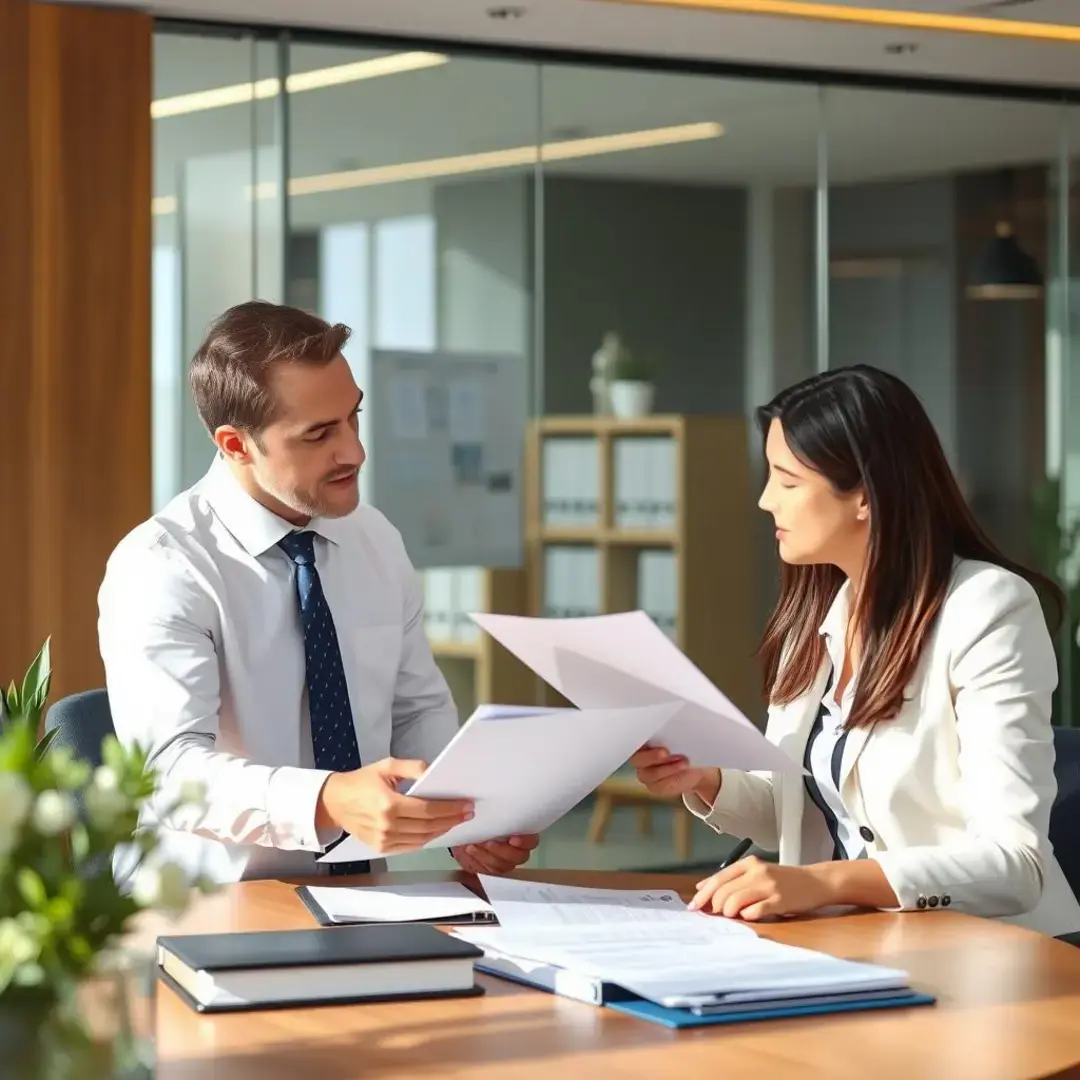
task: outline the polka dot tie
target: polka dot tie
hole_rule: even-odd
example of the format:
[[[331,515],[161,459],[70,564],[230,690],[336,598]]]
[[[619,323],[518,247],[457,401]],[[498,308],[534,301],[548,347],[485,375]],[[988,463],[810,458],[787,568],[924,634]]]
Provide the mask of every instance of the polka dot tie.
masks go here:
[[[336,630],[315,563],[314,542],[315,534],[311,532],[292,532],[278,543],[296,566],[295,578],[304,638],[306,676],[315,767],[338,772],[355,770],[362,767],[346,679]],[[370,872],[370,865],[365,861],[329,864],[334,875]]]

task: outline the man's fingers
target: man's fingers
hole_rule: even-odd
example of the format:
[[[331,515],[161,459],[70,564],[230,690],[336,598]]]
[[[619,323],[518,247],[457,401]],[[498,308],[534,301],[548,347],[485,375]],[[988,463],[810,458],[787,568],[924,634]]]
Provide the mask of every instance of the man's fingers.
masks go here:
[[[473,804],[467,800],[427,800],[406,795],[394,797],[392,811],[395,817],[403,819],[407,818],[435,822],[449,822],[454,823],[471,819],[473,815]]]
[[[490,841],[484,844],[474,845],[478,855],[492,857],[501,863],[505,862],[515,866],[522,860],[523,851],[507,842],[499,841]]]
[[[465,855],[475,868],[471,872],[498,875],[504,872],[508,867],[483,845],[469,845],[464,850]]]
[[[384,773],[395,778],[415,780],[419,779],[427,769],[427,763],[421,760],[388,758],[378,764],[383,765]]]
[[[523,834],[509,837],[508,843],[517,848],[527,851],[533,850],[537,847],[539,840],[539,834]]]

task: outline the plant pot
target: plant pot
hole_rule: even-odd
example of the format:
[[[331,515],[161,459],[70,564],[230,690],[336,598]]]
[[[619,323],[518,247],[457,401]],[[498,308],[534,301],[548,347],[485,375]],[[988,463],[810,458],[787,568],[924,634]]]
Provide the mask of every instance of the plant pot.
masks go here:
[[[652,384],[644,381],[617,380],[612,383],[610,389],[612,411],[617,418],[634,418],[648,415],[651,411],[653,402],[654,388]]]

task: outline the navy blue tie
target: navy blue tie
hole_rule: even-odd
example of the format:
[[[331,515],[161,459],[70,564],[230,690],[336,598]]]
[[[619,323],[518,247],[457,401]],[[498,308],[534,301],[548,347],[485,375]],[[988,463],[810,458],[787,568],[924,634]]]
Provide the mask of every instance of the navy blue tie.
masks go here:
[[[311,532],[292,532],[278,543],[296,566],[295,578],[304,637],[306,679],[315,767],[336,772],[350,771],[362,767],[346,679],[336,630],[315,563],[314,542],[315,534]],[[331,863],[330,873],[337,875],[370,872],[369,862]]]

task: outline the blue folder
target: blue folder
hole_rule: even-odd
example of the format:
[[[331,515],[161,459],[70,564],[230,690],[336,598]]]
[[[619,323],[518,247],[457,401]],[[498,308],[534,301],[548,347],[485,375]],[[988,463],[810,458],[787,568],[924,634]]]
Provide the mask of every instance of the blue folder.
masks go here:
[[[620,1001],[610,1001],[604,1007],[674,1029],[775,1019],[934,1004],[936,999],[926,994],[912,991],[899,993],[891,997],[871,1000],[825,1003],[762,1003],[759,1009],[749,1010],[742,1008],[726,1012],[721,1010],[699,1015],[686,1008],[668,1008],[646,1000],[636,998]]]
[[[826,995],[818,1002],[805,997],[789,1000],[777,999],[756,1004],[742,1002],[726,1007],[719,1005],[697,1012],[687,1008],[669,1008],[643,999],[614,984],[600,980],[580,980],[579,993],[565,994],[585,1003],[601,1006],[644,1020],[675,1029],[763,1020],[934,1004],[936,999],[930,995],[909,989],[900,989],[888,994],[880,992],[849,995],[846,1000],[834,1000],[845,995]],[[542,967],[531,977],[499,966],[487,956],[474,963],[476,971],[555,994],[554,968]]]

